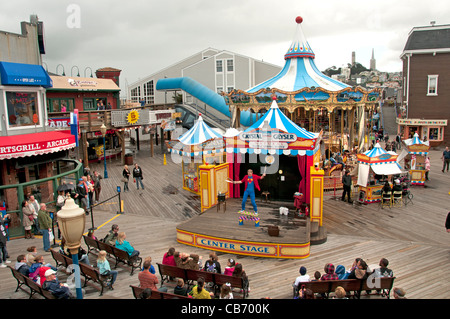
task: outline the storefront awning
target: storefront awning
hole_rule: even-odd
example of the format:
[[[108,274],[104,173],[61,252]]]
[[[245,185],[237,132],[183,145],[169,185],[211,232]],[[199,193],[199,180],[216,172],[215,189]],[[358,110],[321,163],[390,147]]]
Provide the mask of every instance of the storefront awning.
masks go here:
[[[76,141],[75,136],[70,133],[70,131],[53,131],[51,132],[46,132],[9,136],[0,137],[0,159],[8,159],[39,155],[62,151],[76,147]]]
[[[50,77],[45,70],[41,65],[25,64],[20,63],[4,62],[0,62],[0,77],[2,85],[20,85],[35,86],[52,87],[52,81]]]

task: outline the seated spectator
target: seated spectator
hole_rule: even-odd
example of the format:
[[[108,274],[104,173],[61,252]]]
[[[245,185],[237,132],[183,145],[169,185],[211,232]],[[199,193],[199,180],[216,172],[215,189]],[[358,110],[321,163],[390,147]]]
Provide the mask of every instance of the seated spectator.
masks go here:
[[[138,275],[139,283],[139,287],[144,288],[149,288],[153,290],[163,292],[167,292],[167,287],[163,286],[158,289],[156,285],[159,283],[157,276],[153,274],[149,271],[151,264],[147,259],[144,263],[144,269]]]
[[[31,246],[27,248],[27,252],[28,252],[25,256],[28,266],[30,266],[34,263],[36,255],[37,255],[37,250],[36,246]]]
[[[346,296],[346,292],[344,288],[340,286],[338,286],[338,288],[337,286],[335,290],[334,294],[335,292],[335,298],[333,299],[349,299]]]
[[[131,258],[138,257],[140,253],[138,250],[134,249],[134,247],[126,240],[126,236],[125,232],[120,232],[119,234],[118,232],[117,238],[115,243],[115,247],[122,250],[126,251],[130,257]]]
[[[339,279],[337,274],[335,272],[335,268],[333,264],[329,263],[327,263],[324,268],[324,270],[325,274],[319,279],[322,280],[337,280]]]
[[[310,280],[312,281],[316,281],[320,280],[321,276],[321,273],[319,271],[315,271],[314,275],[314,279]]]
[[[394,181],[394,185],[392,189],[392,193],[397,191],[398,192],[402,191],[403,189],[403,187],[402,187],[399,179],[395,179]]]
[[[348,278],[349,273],[347,273],[344,266],[342,265],[338,265],[336,268],[335,272],[338,276],[339,280],[343,280]]]
[[[315,299],[315,297],[314,292],[310,289],[309,288],[305,289],[305,288],[302,284],[298,291],[298,294],[293,298],[296,299]]]
[[[23,275],[28,277],[30,272],[30,268],[27,263],[26,260],[25,255],[22,254],[17,257],[17,261],[15,264],[14,269],[15,269],[21,273]]]
[[[111,270],[109,262],[106,257],[107,254],[105,250],[100,250],[98,254],[97,262],[97,266],[99,270],[100,275],[104,276],[106,277],[111,276],[111,280],[107,283],[108,288],[113,291],[113,285],[117,279],[118,271],[114,270]]]
[[[205,263],[203,270],[209,272],[217,273],[221,274],[221,266],[218,260],[218,257],[216,253],[214,252],[210,252],[209,257],[209,258]]]
[[[310,277],[307,273],[306,275],[307,270],[306,267],[302,266],[301,266],[299,270],[300,276],[298,276],[294,282],[294,286],[298,286],[300,282],[308,282],[310,281]]]
[[[227,262],[227,266],[226,266],[223,274],[226,275],[232,275],[233,272],[236,264],[234,260],[235,259],[230,258]]]
[[[386,258],[382,258],[379,263],[380,268],[375,269],[374,272],[374,276],[377,277],[393,277],[393,271],[387,267],[389,264],[388,260]]]
[[[43,285],[43,289],[46,290],[50,291],[57,299],[68,299],[72,298],[72,296],[70,290],[67,285],[68,284],[63,284],[58,281],[56,277],[56,272],[51,269],[50,269],[45,272],[45,277],[46,279]]]
[[[177,265],[174,259],[175,248],[171,247],[164,255],[162,260],[162,264],[166,265],[177,266]]]
[[[229,284],[223,284],[221,287],[220,296],[219,294],[219,299],[234,299],[233,294],[231,291],[231,285]]]
[[[154,267],[151,263],[152,262],[152,258],[150,256],[148,257],[147,257],[143,260],[145,261],[143,262],[148,261],[150,262],[150,267],[149,269],[150,273],[155,274],[156,274],[155,268]],[[141,269],[144,270],[144,268]]]
[[[248,276],[246,274],[244,269],[243,268],[242,264],[238,263],[239,264],[236,264],[233,271],[232,276],[242,278],[243,280],[243,288],[248,291],[250,291],[249,284]]]
[[[186,269],[199,270],[199,255],[195,254],[180,253],[176,252],[175,251],[174,257],[177,267],[183,268]]]
[[[177,280],[177,284],[175,288],[174,289],[174,294],[184,296],[188,296],[188,288],[185,284],[183,279],[182,278],[178,278]]]
[[[139,295],[139,299],[149,299],[151,297],[152,291],[150,288],[145,288]]]
[[[405,296],[406,293],[404,289],[403,288],[399,288],[395,287],[393,289],[393,294],[395,299],[408,299]]]
[[[113,224],[110,231],[108,233],[104,238],[102,241],[110,245],[114,246],[117,239],[118,231],[119,231],[119,227],[117,224]]]
[[[80,246],[78,250],[78,258],[79,262],[84,263],[90,266],[90,263],[87,252]],[[67,249],[66,251],[65,246],[65,241],[64,237],[62,237],[60,245],[60,249],[59,252],[72,259],[72,253]],[[71,267],[67,267],[69,268],[68,271],[73,268],[73,266]]]
[[[88,232],[87,237],[89,237],[95,240],[99,240],[98,239],[94,234],[94,229],[89,229]]]
[[[190,295],[194,298],[192,299],[212,299],[210,298],[214,295],[213,294],[212,292],[208,292],[204,287],[205,282],[203,278],[199,277],[197,281],[197,285],[194,286],[189,294]]]

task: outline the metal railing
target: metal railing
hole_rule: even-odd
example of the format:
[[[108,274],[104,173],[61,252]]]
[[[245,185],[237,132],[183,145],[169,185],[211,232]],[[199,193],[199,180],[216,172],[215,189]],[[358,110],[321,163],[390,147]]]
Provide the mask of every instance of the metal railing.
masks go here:
[[[41,179],[18,184],[4,185],[0,187],[0,193],[2,196],[2,202],[6,202],[6,213],[11,215],[11,221],[8,226],[9,237],[12,238],[20,237],[24,235],[24,229],[22,223],[23,216],[22,211],[22,203],[28,194],[35,196],[39,203],[45,203],[48,207],[48,211],[55,212],[56,208],[55,204],[56,202],[58,186],[64,182],[68,183],[72,182],[76,186],[78,180],[83,174],[83,168],[81,163],[76,160],[66,159],[55,161],[59,172],[61,164],[74,165],[74,168],[54,176]]]

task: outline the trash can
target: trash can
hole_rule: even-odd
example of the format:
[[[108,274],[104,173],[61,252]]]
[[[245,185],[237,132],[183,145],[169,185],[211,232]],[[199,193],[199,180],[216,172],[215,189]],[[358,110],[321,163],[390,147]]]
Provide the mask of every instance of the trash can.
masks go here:
[[[128,165],[133,165],[133,155],[130,153],[126,154],[125,155],[125,164]]]

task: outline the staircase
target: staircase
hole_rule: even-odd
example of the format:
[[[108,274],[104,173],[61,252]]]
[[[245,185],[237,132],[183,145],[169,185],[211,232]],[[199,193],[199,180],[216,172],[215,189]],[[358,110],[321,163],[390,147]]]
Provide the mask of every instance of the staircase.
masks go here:
[[[396,118],[397,116],[396,111],[394,106],[389,106],[385,105],[381,107],[382,119],[382,124],[385,134],[386,132],[389,134],[391,141],[397,134],[397,127]]]

